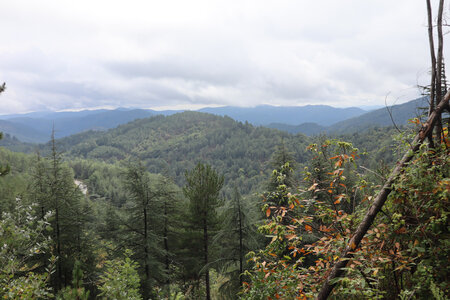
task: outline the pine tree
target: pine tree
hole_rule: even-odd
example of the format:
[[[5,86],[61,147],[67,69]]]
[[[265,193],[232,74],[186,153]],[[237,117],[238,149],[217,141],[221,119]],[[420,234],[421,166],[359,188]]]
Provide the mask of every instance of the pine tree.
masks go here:
[[[219,223],[216,210],[220,203],[219,192],[223,186],[224,180],[223,176],[218,175],[216,171],[209,165],[205,165],[198,163],[190,172],[186,172],[185,176],[187,183],[183,190],[185,195],[190,200],[189,209],[191,216],[190,220],[192,228],[197,231],[202,231],[203,234],[199,241],[203,247],[201,254],[203,257],[206,294],[206,299],[211,300],[210,289],[209,266],[209,247],[211,243],[211,232],[216,229]]]
[[[243,274],[247,264],[245,257],[247,253],[258,246],[258,236],[257,229],[255,225],[256,221],[256,212],[246,199],[243,199],[237,188],[235,186],[232,198],[226,203],[225,208],[222,213],[223,217],[223,225],[214,240],[220,245],[221,268],[229,279],[219,289],[222,295],[228,295],[234,299],[237,293],[242,286],[243,282]]]
[[[129,215],[125,225],[129,234],[126,243],[133,248],[143,268],[143,276],[142,285],[144,298],[146,299],[150,296],[153,284],[157,281],[163,281],[164,274],[161,259],[164,255],[164,251],[162,248],[162,237],[159,231],[163,226],[163,220],[161,194],[156,188],[156,177],[153,183],[149,174],[140,162],[129,164],[125,177],[125,187],[129,194],[131,200],[128,207]]]

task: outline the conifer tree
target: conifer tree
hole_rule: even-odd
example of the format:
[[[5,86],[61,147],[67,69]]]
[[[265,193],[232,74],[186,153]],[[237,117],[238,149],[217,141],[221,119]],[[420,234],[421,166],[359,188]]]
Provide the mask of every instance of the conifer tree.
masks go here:
[[[223,224],[219,232],[214,239],[220,246],[220,254],[221,268],[229,279],[219,289],[220,293],[229,295],[231,298],[235,298],[237,293],[242,286],[243,280],[243,274],[247,264],[245,256],[248,252],[257,247],[258,243],[258,235],[255,224],[256,216],[248,201],[242,197],[237,188],[235,186],[232,198],[226,203],[225,208],[222,213],[223,217]]]
[[[191,216],[190,220],[192,229],[203,233],[198,242],[202,244],[203,248],[200,253],[203,257],[203,270],[205,278],[206,296],[207,300],[211,300],[210,289],[209,266],[210,262],[209,249],[212,239],[212,233],[217,227],[219,223],[216,210],[220,203],[219,193],[224,184],[224,178],[217,173],[211,166],[199,163],[190,171],[185,173],[187,183],[183,189],[185,196],[190,200],[189,209]]]
[[[129,233],[127,242],[133,249],[143,268],[143,278],[142,283],[143,295],[146,300],[151,295],[152,285],[157,281],[162,281],[164,276],[163,271],[163,265],[161,261],[164,254],[162,247],[162,238],[159,231],[163,224],[163,220],[161,212],[162,208],[161,198],[161,194],[155,187],[156,182],[151,181],[150,174],[146,171],[140,161],[129,165],[125,175],[125,186],[130,196],[130,202],[128,207],[129,215],[125,225]]]

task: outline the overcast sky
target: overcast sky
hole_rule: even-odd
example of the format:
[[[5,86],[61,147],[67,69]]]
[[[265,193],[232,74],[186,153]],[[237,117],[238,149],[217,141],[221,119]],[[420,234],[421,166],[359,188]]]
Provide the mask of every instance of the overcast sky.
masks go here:
[[[353,106],[383,105],[387,94],[389,104],[404,102],[418,96],[417,83],[425,84],[428,80],[429,53],[427,40],[425,0],[319,0],[267,1],[227,0],[223,1],[169,0],[124,1],[4,0],[0,6],[0,81],[7,83],[7,90],[0,97],[0,114],[47,110],[129,107],[161,109],[195,109],[206,106],[253,106],[263,104],[284,105],[326,104],[340,107]]]

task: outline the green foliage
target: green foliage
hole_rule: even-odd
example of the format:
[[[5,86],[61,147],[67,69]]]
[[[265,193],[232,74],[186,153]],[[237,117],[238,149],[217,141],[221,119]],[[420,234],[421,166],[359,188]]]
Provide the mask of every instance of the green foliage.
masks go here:
[[[191,255],[203,258],[202,268],[197,273],[205,273],[206,298],[210,299],[209,273],[210,255],[209,247],[211,243],[214,232],[219,224],[217,216],[217,207],[221,205],[219,194],[224,182],[224,177],[219,175],[210,165],[205,165],[198,163],[196,167],[190,171],[186,173],[186,184],[183,190],[185,195],[189,200],[189,210],[190,214],[189,221],[189,225],[196,237],[196,242],[203,246],[197,254],[191,253]]]
[[[160,229],[163,225],[162,209],[163,205],[161,199],[164,192],[158,189],[156,184],[158,179],[146,172],[141,163],[137,162],[129,165],[124,176],[124,184],[131,200],[125,208],[128,212],[126,226],[128,233],[126,244],[134,245],[133,249],[136,253],[136,258],[141,262],[142,268],[143,280],[142,284],[144,293],[144,297],[148,297],[156,281],[163,281],[164,275],[162,260],[164,253],[162,246],[162,237],[160,233]]]
[[[312,145],[308,148],[314,153],[312,165],[306,173],[306,187],[298,194],[291,193],[285,183],[286,174],[289,170],[289,164],[285,164],[280,170],[274,170],[273,176],[278,185],[276,190],[265,194],[263,209],[268,220],[258,229],[271,240],[263,250],[249,253],[249,258],[254,264],[253,270],[247,273],[251,281],[245,284],[243,299],[305,299],[315,297],[325,277],[320,275],[329,270],[338,257],[353,228],[354,223],[358,216],[356,208],[360,201],[354,199],[357,191],[361,191],[362,186],[357,181],[349,180],[349,172],[355,168],[354,161],[358,156],[357,151],[350,143],[331,140]],[[381,294],[374,288],[370,277],[359,272],[359,265],[351,264],[346,279],[336,282],[337,299],[359,299],[364,298],[377,299]],[[365,257],[367,252],[360,252],[357,257]],[[371,268],[363,268],[364,272],[372,272]]]
[[[63,150],[67,152],[67,156],[71,158],[89,158],[114,164],[120,160],[129,158],[141,160],[148,171],[152,173],[162,173],[171,178],[180,186],[184,185],[184,171],[194,168],[196,163],[200,161],[210,165],[217,170],[222,170],[225,179],[223,193],[228,196],[232,196],[233,186],[239,186],[244,196],[259,191],[266,182],[271,170],[268,163],[282,137],[285,141],[285,148],[292,153],[296,162],[303,163],[307,158],[304,148],[308,143],[308,138],[302,135],[293,136],[270,129],[237,122],[227,117],[222,117],[196,112],[185,112],[166,117],[160,116],[138,120],[118,127],[107,132],[86,132],[59,140]]]
[[[39,218],[34,215],[33,205],[27,205],[19,198],[17,198],[14,212],[8,213],[3,213],[0,223],[0,266],[0,297],[7,299],[44,299],[51,298],[52,294],[48,284],[55,260],[56,259],[51,257],[49,261],[42,262],[41,257],[43,254],[49,251],[52,241],[47,235],[50,225],[48,221],[51,214],[46,214],[43,218]]]
[[[185,195],[190,201],[189,209],[192,216],[193,228],[198,229],[204,229],[204,224],[211,225],[217,223],[217,217],[216,208],[221,204],[220,202],[219,193],[223,185],[224,177],[218,175],[216,171],[209,165],[203,165],[202,163],[198,163],[196,167],[189,172],[186,172],[186,185],[183,189]]]
[[[80,261],[75,261],[72,277],[72,286],[67,286],[61,291],[57,297],[58,300],[85,300],[89,299],[90,292],[85,290],[83,286],[83,271],[81,270]]]
[[[220,247],[217,263],[215,264],[221,272],[222,279],[219,285],[218,290],[223,299],[234,299],[241,288],[245,276],[243,274],[249,267],[245,256],[248,252],[256,249],[261,243],[261,237],[257,231],[256,224],[258,221],[258,212],[254,206],[252,206],[248,199],[243,198],[236,187],[232,198],[227,201],[221,212],[222,220],[221,229],[214,238],[214,244]]]
[[[103,299],[114,300],[140,300],[142,298],[139,292],[140,284],[140,279],[137,270],[139,265],[131,259],[132,254],[131,250],[125,250],[124,257],[123,259],[116,259],[105,261],[105,271],[100,277],[100,284],[98,287],[101,292],[99,296]]]
[[[10,167],[9,165],[3,166],[0,164],[0,176],[3,176],[9,173],[10,171]],[[3,137],[3,135],[1,131],[0,134],[0,141]],[[3,90],[0,89],[0,94]],[[1,85],[0,87],[1,89]]]

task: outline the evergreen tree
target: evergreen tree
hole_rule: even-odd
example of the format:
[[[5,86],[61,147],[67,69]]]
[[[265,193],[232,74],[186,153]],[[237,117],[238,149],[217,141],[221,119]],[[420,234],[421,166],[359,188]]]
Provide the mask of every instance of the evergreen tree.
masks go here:
[[[280,172],[283,167],[288,164],[289,168],[284,170],[284,175],[283,182],[288,188],[292,188],[296,185],[294,176],[295,162],[294,158],[291,152],[289,152],[284,143],[284,141],[280,141],[282,142],[277,146],[277,149],[272,156],[270,163],[271,167],[273,167],[276,171]],[[268,192],[276,191],[279,184],[276,177],[272,176],[271,177],[268,184]]]
[[[42,158],[38,155],[33,167],[30,189],[31,201],[37,203],[37,215],[42,219],[49,211],[53,212],[53,216],[49,220],[52,229],[51,233],[54,246],[53,248],[54,254],[57,258],[55,271],[52,275],[52,286],[56,293],[71,282],[73,265],[76,258],[91,266],[93,265],[93,254],[91,251],[89,236],[85,234],[84,228],[87,218],[89,210],[83,202],[83,198],[81,192],[75,185],[73,179],[73,174],[69,168],[63,164],[61,155],[56,148],[56,142],[52,133],[51,150],[50,157],[46,158]],[[47,253],[46,258],[42,259],[47,259],[50,253]]]
[[[204,265],[202,269],[205,277],[206,297],[207,300],[211,300],[210,289],[209,266],[210,262],[209,255],[209,247],[211,243],[211,232],[216,229],[219,223],[216,210],[220,203],[219,194],[224,182],[223,176],[218,175],[216,171],[209,165],[205,165],[198,163],[195,168],[190,171],[185,173],[186,181],[186,185],[183,190],[185,195],[190,200],[189,209],[191,216],[190,220],[192,228],[197,231],[204,232],[198,242],[202,244],[203,248],[200,253],[203,257]]]
[[[138,272],[137,271],[139,265],[130,258],[133,253],[129,250],[125,250],[125,258],[121,259],[107,260],[105,263],[106,270],[100,277],[100,287],[99,285],[101,299],[134,300],[141,300],[142,298],[139,292],[140,281]]]
[[[68,286],[62,290],[60,294],[57,298],[59,300],[88,300],[90,292],[86,290],[83,286],[83,272],[80,265],[80,261],[76,261],[74,265],[72,276],[72,286]]]
[[[164,276],[162,258],[164,254],[162,247],[162,237],[160,233],[160,229],[163,225],[161,194],[156,188],[156,177],[153,183],[150,176],[141,163],[137,162],[129,165],[125,175],[125,186],[130,196],[130,202],[128,208],[129,212],[129,216],[125,225],[129,233],[127,242],[133,249],[143,268],[143,279],[142,281],[143,295],[145,299],[149,298],[155,281],[163,281]]]
[[[221,268],[229,279],[218,289],[222,295],[228,295],[231,299],[235,298],[237,293],[242,286],[243,280],[243,274],[247,264],[244,256],[250,251],[254,249],[258,246],[258,235],[255,224],[256,222],[256,212],[247,200],[243,199],[236,186],[232,198],[226,204],[222,213],[223,217],[223,224],[218,234],[216,235],[215,240],[220,246]]]

